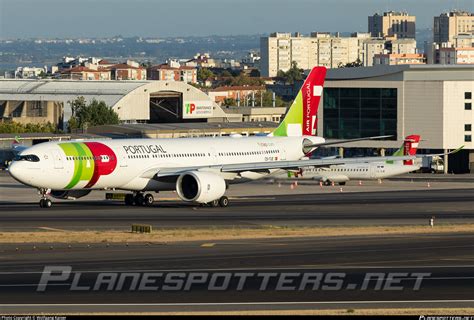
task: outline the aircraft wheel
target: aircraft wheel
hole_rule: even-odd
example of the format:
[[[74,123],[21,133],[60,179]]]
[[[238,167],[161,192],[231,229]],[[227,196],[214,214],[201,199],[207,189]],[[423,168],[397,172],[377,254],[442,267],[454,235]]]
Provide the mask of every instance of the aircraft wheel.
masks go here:
[[[210,202],[209,201],[209,205],[212,207],[218,207],[219,205],[219,200],[214,200]]]
[[[48,208],[52,207],[52,204],[51,200],[47,199],[41,199],[39,203],[41,208]]]
[[[134,198],[133,194],[126,194],[125,197],[124,201],[126,205],[131,206],[134,204]]]
[[[324,181],[324,183],[325,186],[330,186],[331,184],[332,183],[328,180]]]
[[[143,206],[145,204],[145,200],[143,195],[141,194],[137,194],[134,198],[134,204],[137,206]]]
[[[149,194],[146,194],[144,197],[144,204],[145,206],[149,206],[153,205],[154,201],[154,199],[153,195]]]
[[[228,197],[224,196],[222,196],[219,200],[219,202],[218,200],[220,206],[223,207],[227,207],[229,203],[229,201]]]
[[[342,186],[346,185],[346,182],[340,182],[339,185]]]

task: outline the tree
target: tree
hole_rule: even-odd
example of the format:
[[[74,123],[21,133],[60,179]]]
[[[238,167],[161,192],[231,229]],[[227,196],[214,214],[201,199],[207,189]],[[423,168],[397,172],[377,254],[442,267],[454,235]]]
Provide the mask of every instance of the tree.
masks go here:
[[[293,60],[292,65],[292,66],[289,70],[285,72],[281,70],[278,71],[277,76],[285,79],[285,82],[289,84],[294,84],[296,80],[297,81],[303,80],[304,75],[303,74],[304,70],[299,68],[298,69],[297,63]]]
[[[338,68],[344,68],[359,67],[363,66],[363,65],[362,61],[358,58],[357,60],[346,64],[345,65],[341,63],[338,66]]]
[[[250,77],[261,77],[261,74],[259,70],[257,69],[252,69],[250,73]]]
[[[220,75],[222,77],[230,77],[234,76],[227,70],[224,70]]]
[[[235,106],[237,104],[235,99],[231,98],[225,98],[223,102],[223,105],[226,106]]]
[[[214,73],[210,70],[206,68],[200,68],[197,72],[197,79],[200,81],[204,81],[208,79],[209,78],[215,77]]]
[[[68,102],[71,105],[72,115],[68,122],[68,126],[71,131],[75,129],[86,129],[90,126],[97,126],[111,124],[118,124],[120,121],[117,113],[103,101],[98,101],[94,99],[88,104],[86,103],[85,98],[81,96],[73,100]]]
[[[263,86],[265,83],[263,79],[259,78],[253,78],[243,74],[239,75],[240,76],[226,78],[222,83],[223,85],[232,86]]]
[[[0,125],[0,133],[13,133],[17,134],[26,133],[56,133],[60,131],[54,125],[49,122],[45,123],[33,123],[23,124],[15,122],[2,122]]]
[[[263,107],[269,107],[273,106],[273,95],[272,91],[264,91],[263,94],[262,101]],[[275,96],[275,106],[278,107],[286,107],[286,103],[278,96]]]

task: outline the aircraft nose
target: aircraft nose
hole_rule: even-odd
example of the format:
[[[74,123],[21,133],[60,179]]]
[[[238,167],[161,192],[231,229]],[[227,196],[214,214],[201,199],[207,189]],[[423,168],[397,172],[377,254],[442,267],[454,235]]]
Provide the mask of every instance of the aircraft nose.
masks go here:
[[[25,177],[26,179],[24,167],[23,169],[22,166],[22,164],[15,161],[13,161],[8,168],[8,170],[11,176],[18,181],[22,183],[25,183]]]

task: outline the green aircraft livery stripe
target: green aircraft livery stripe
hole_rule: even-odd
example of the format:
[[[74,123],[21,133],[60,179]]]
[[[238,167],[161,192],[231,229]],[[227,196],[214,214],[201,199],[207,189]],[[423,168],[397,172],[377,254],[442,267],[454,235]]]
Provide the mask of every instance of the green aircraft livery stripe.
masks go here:
[[[72,177],[65,189],[70,189],[77,185],[81,181],[90,181],[93,175],[95,166],[94,157],[91,151],[85,144],[81,143],[66,143],[60,145],[67,157],[73,157],[74,163],[74,172]]]

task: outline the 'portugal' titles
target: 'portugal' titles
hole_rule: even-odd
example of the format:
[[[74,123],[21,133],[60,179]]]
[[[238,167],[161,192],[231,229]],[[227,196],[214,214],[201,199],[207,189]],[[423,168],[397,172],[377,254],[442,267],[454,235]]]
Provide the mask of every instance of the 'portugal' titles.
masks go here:
[[[129,146],[123,146],[124,150],[127,154],[133,154],[131,155],[140,154],[165,154],[167,153],[163,148],[161,145],[131,145]]]

